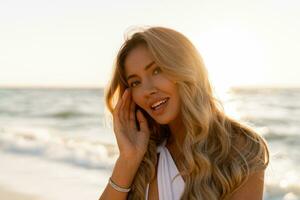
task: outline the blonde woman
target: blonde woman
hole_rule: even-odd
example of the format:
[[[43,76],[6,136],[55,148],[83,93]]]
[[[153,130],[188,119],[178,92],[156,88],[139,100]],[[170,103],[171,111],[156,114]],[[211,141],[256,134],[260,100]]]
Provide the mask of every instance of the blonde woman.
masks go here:
[[[222,105],[213,95],[212,88],[209,81],[208,74],[200,55],[192,43],[182,34],[172,29],[161,27],[149,27],[130,34],[122,46],[117,56],[113,76],[105,92],[106,105],[113,116],[114,131],[120,153],[116,162],[111,176],[105,189],[100,198],[102,200],[123,200],[128,199],[139,200],[143,199],[158,200],[217,200],[221,199],[240,200],[262,200],[264,183],[264,173],[269,161],[269,155],[266,143],[253,129],[229,117],[224,113]]]

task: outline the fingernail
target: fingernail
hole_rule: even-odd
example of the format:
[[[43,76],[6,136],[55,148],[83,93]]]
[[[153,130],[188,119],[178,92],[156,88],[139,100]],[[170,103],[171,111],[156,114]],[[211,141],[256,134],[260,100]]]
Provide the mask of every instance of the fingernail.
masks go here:
[[[127,96],[128,91],[126,90],[128,89],[126,89],[123,94],[123,99],[126,95]]]

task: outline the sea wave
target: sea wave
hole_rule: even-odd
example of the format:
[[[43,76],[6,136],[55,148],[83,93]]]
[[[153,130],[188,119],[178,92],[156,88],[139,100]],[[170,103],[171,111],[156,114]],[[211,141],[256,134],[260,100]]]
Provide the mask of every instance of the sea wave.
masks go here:
[[[300,185],[299,183],[295,183],[287,185],[282,184],[284,183],[278,182],[280,183],[267,183],[265,186],[265,192],[264,196],[266,200],[300,200]]]
[[[0,131],[0,150],[18,154],[28,154],[55,161],[65,162],[74,165],[86,168],[107,169],[111,169],[116,158],[117,158],[118,150],[114,145],[101,142],[102,141],[95,140],[91,141],[84,138],[72,138],[55,136],[45,130],[28,130],[19,128],[17,129],[12,129],[2,128]]]
[[[82,112],[83,111],[69,110],[64,110],[56,112],[49,114],[45,114],[38,117],[47,117],[63,119],[75,118],[86,117],[95,117],[96,115],[92,113]]]

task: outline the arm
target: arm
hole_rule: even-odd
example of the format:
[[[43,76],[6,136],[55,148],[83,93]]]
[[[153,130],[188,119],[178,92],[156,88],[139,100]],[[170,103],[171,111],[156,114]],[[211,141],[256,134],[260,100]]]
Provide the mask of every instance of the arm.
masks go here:
[[[114,182],[120,186],[124,187],[125,188],[129,188],[131,185],[133,181],[135,174],[136,173],[139,166],[138,165],[134,163],[129,161],[128,159],[124,159],[120,157],[117,161],[114,167],[113,172],[111,177]],[[117,200],[126,200],[127,198],[128,193],[124,192],[120,192],[116,190],[109,184],[108,183],[104,191],[100,197],[99,200],[112,200],[110,199]]]
[[[262,200],[263,196],[264,182],[264,170],[263,170],[256,172],[249,176],[248,180],[246,181],[244,185],[235,192],[232,195],[230,199],[231,200]]]
[[[144,116],[141,111],[137,111],[135,119],[135,104],[130,93],[131,92],[128,88],[124,93],[122,97],[118,102],[113,112],[113,118],[114,132],[116,136],[118,146],[120,153],[120,155],[114,167],[113,172],[111,178],[114,183],[123,188],[129,188],[131,185],[145,154],[147,150],[148,143],[150,138],[150,131],[148,125],[147,120]],[[100,200],[123,200],[127,199],[128,193],[124,192],[120,192],[116,190],[109,184],[108,184],[99,199]],[[138,121],[140,129],[138,131],[136,124],[136,118]]]

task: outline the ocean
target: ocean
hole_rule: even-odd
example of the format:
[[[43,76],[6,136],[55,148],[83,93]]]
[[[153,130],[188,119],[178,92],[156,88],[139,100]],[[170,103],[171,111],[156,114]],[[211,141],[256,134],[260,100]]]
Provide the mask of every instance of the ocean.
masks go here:
[[[12,188],[17,191],[39,195],[43,199],[55,200],[70,199],[97,199],[103,190],[112,171],[118,152],[112,126],[109,119],[105,117],[108,112],[105,108],[103,89],[41,89],[0,88],[0,185]],[[270,149],[270,165],[266,170],[264,200],[300,200],[300,88],[232,88],[221,96],[225,111],[230,115],[255,128],[267,141]]]

